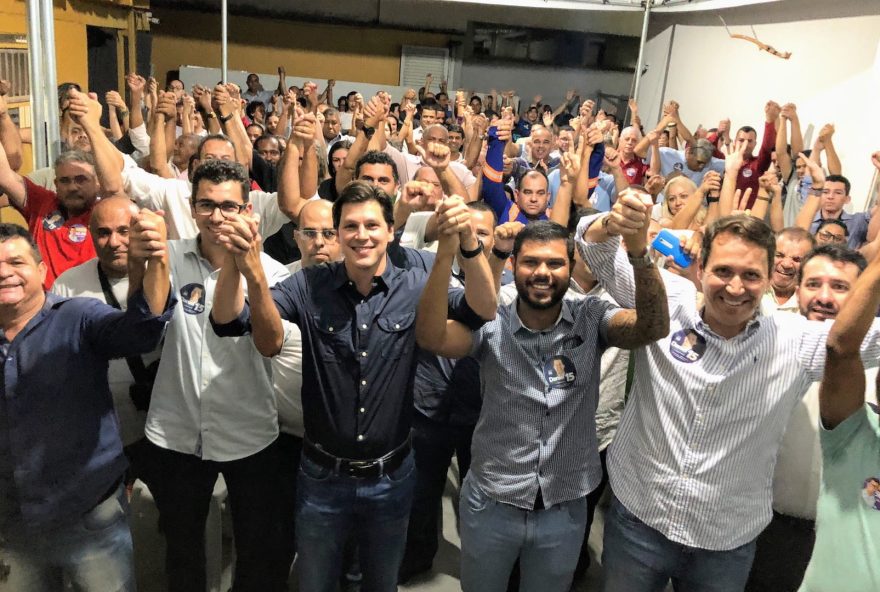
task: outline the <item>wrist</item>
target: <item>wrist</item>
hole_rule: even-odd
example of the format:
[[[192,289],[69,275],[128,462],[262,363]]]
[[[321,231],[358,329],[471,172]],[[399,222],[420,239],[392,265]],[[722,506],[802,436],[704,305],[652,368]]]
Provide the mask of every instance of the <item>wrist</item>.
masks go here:
[[[612,237],[619,236],[619,234],[614,232],[610,230],[609,225],[611,217],[611,214],[607,214],[602,218],[601,222],[601,226],[603,230],[607,235],[607,236]]]
[[[491,252],[494,257],[500,260],[505,261],[510,258],[512,254],[512,250],[507,251],[501,250],[496,246],[493,246]]]

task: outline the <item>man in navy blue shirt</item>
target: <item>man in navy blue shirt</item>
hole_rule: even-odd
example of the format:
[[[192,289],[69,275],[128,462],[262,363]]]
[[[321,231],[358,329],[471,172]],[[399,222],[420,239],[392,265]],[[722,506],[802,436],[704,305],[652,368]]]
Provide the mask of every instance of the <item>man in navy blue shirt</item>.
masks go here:
[[[3,370],[0,403],[0,562],[5,570],[0,588],[20,592],[63,591],[65,578],[77,589],[86,591],[135,590],[131,538],[126,516],[126,498],[122,483],[126,462],[107,377],[109,359],[149,353],[157,346],[171,313],[163,218],[145,210],[135,216],[129,246],[130,287],[127,311],[118,310],[93,298],[64,298],[42,291],[47,268],[27,231],[13,224],[0,224],[0,360]]]
[[[264,355],[276,355],[282,344],[281,317],[300,326],[303,349],[303,376],[302,399],[305,429],[296,514],[300,588],[305,592],[331,589],[340,570],[344,543],[352,533],[359,542],[364,589],[379,592],[396,592],[398,570],[403,553],[415,477],[409,434],[412,421],[414,375],[417,361],[414,328],[416,305],[429,275],[425,270],[396,268],[385,252],[393,237],[392,202],[385,192],[359,180],[347,185],[333,207],[333,217],[345,261],[308,268],[270,289],[258,263],[259,241],[254,222],[242,216],[230,218],[228,241],[239,269],[224,267],[218,280],[211,318],[218,336],[234,336],[251,331],[256,348]],[[462,198],[454,196],[439,206],[438,230],[461,235],[462,267],[468,279],[464,289],[449,292],[449,305],[454,315],[474,327],[494,317],[497,298],[488,262],[469,222],[470,213]],[[240,277],[247,280],[249,307],[244,301]]]

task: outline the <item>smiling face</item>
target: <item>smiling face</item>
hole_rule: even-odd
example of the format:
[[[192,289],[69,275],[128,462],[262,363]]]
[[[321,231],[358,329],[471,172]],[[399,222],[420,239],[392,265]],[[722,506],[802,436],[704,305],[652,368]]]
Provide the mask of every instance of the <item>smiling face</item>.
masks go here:
[[[777,237],[777,242],[773,268],[771,276],[771,285],[776,292],[782,294],[792,294],[797,286],[797,274],[802,260],[808,254],[812,247],[809,241],[791,238],[785,235]]]
[[[769,285],[767,251],[757,244],[747,241],[732,233],[724,232],[715,237],[706,264],[699,269],[699,279],[702,285],[704,297],[704,320],[717,333],[723,337],[730,338],[740,333],[754,316],[758,308],[762,296]]]
[[[92,214],[90,220],[90,233],[100,265],[106,274],[111,277],[122,277],[127,275],[127,256],[129,244],[129,234],[131,218],[131,202],[123,198],[111,198],[99,201]]]
[[[693,190],[689,184],[684,182],[671,182],[665,194],[669,213],[673,216],[679,213],[685,205],[688,199],[692,195]]]
[[[29,308],[39,302],[43,295],[42,284],[45,278],[47,269],[45,263],[36,261],[32,248],[24,238],[12,237],[0,243],[0,310]]]
[[[562,240],[539,241],[527,240],[522,243],[518,255],[513,259],[515,286],[521,303],[535,310],[545,310],[551,308],[560,302],[568,289],[571,271],[566,242]]]
[[[532,130],[530,137],[531,153],[532,160],[536,162],[543,160],[548,156],[552,149],[553,139],[551,132],[544,127],[540,127]]]
[[[192,214],[194,218],[202,239],[217,244],[221,244],[220,237],[220,227],[226,222],[219,205],[234,203],[240,206],[244,204],[241,184],[234,181],[227,181],[217,184],[212,183],[206,179],[198,183],[198,193],[193,198],[193,204],[204,202],[212,202],[215,206],[209,214],[201,214],[197,212],[196,206],[192,205]],[[242,211],[249,214],[252,206],[248,204]]]
[[[860,273],[859,267],[854,263],[833,260],[825,256],[814,256],[804,264],[801,275],[801,282],[798,288],[798,302],[800,313],[810,320],[822,321],[835,318],[839,312],[841,307],[848,298],[853,287]]]
[[[371,271],[376,276],[384,271],[387,246],[393,238],[393,228],[384,220],[382,206],[377,202],[372,200],[360,203],[349,203],[342,206],[338,231],[339,239],[346,268],[355,271]]]
[[[371,163],[369,164],[363,164],[360,169],[358,180],[362,180],[367,182],[380,188],[390,196],[396,195],[398,188],[398,183],[395,181],[392,167],[388,164],[378,163]]]

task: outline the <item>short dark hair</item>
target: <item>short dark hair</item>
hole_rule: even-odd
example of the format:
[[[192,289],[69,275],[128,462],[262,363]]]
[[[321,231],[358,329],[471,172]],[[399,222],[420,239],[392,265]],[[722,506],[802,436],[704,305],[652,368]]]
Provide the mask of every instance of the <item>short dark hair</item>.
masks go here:
[[[484,201],[475,201],[467,204],[467,207],[472,210],[491,213],[493,222],[493,227],[498,224],[498,218],[495,210]]]
[[[826,187],[828,182],[836,182],[843,183],[845,187],[846,195],[850,195],[851,185],[849,180],[845,177],[841,175],[835,174],[828,174],[825,179]]]
[[[753,133],[757,134],[756,129],[750,126],[742,126],[738,131],[737,133],[741,131],[744,132],[749,133]]]
[[[482,100],[480,96],[478,95],[473,95],[468,99],[468,103],[470,103],[474,101],[475,100],[482,104]]]
[[[438,102],[431,98],[432,99],[427,99],[421,102],[420,106],[422,111],[427,110],[443,113],[444,109]]]
[[[457,133],[464,137],[464,130],[460,125],[456,124],[448,124],[446,126],[448,133]]]
[[[222,141],[228,144],[234,151],[235,147],[233,142],[226,136],[222,134],[210,134],[203,137],[202,138],[198,146],[196,153],[200,161],[204,159],[202,153],[203,148],[208,142],[216,140]]]
[[[831,225],[835,225],[840,227],[844,230],[844,234],[847,238],[849,235],[849,229],[844,222],[837,218],[827,218],[821,220],[816,230],[817,235],[824,227]]]
[[[269,140],[273,140],[277,142],[279,146],[279,150],[281,148],[281,144],[279,140],[279,137],[273,134],[263,134],[255,139],[253,146],[256,151],[260,143]]]
[[[399,184],[399,177],[397,168],[395,162],[387,153],[373,150],[367,152],[357,161],[355,169],[355,179],[359,178],[363,165],[374,164],[389,165],[392,169],[394,181]]]
[[[802,241],[810,243],[812,249],[816,243],[814,235],[805,229],[795,226],[791,226],[783,229],[777,235],[777,239],[784,237],[790,240],[798,242]]]
[[[328,153],[328,170],[331,177],[335,178],[337,172],[335,167],[332,162],[333,156],[336,152],[343,149],[347,150],[351,148],[352,142],[349,140],[340,140],[332,145]]]
[[[262,107],[265,115],[266,111],[266,107],[264,102],[258,100],[249,102],[246,108],[245,114],[252,119],[256,111],[256,110]]]
[[[240,163],[229,160],[212,160],[202,161],[194,172],[192,179],[192,202],[197,200],[199,183],[203,180],[213,184],[218,184],[230,181],[236,182],[241,185],[242,199],[245,204],[249,201],[250,185],[250,180],[247,169]]]
[[[815,248],[808,253],[801,262],[797,274],[797,281],[799,286],[801,284],[803,277],[802,271],[807,263],[812,259],[818,257],[825,257],[834,262],[856,265],[859,269],[859,275],[867,268],[867,261],[861,253],[844,246],[832,244],[825,244]]]
[[[542,170],[538,169],[529,169],[521,175],[517,183],[517,190],[522,190],[522,185],[526,177],[535,175],[536,174],[542,177],[547,183],[549,190],[549,181],[547,176]]]
[[[38,263],[42,261],[42,256],[31,234],[24,228],[16,224],[10,223],[0,223],[0,243],[3,243],[11,239],[18,238],[25,240],[30,247],[35,261]]]
[[[382,189],[364,181],[358,181],[356,180],[351,182],[341,191],[337,200],[333,203],[332,214],[334,227],[339,229],[343,207],[348,204],[354,204],[365,203],[373,201],[379,204],[382,210],[383,218],[389,226],[393,226],[393,205],[391,197]]]
[[[542,243],[546,243],[558,240],[565,242],[567,254],[570,266],[574,263],[574,242],[566,228],[555,222],[547,220],[542,220],[528,223],[517,235],[514,240],[512,255],[516,259],[525,241],[532,241]]]
[[[767,255],[767,268],[768,272],[773,268],[776,248],[776,238],[771,228],[763,221],[752,216],[740,214],[722,217],[711,224],[703,237],[702,246],[701,265],[705,267],[711,253],[712,246],[714,239],[723,234],[731,234],[745,241],[756,245],[764,249]]]
[[[435,95],[435,99],[439,102],[440,96],[448,98],[448,94],[445,92],[441,92],[443,91],[439,92]]]

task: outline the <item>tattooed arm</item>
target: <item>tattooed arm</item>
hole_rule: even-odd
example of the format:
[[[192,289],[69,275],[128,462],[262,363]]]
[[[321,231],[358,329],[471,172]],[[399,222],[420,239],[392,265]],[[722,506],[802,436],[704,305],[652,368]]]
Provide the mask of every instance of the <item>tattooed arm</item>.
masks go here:
[[[653,265],[646,267],[634,267],[636,309],[632,310],[623,310],[614,315],[610,321],[607,330],[608,345],[624,349],[635,349],[665,337],[669,332],[669,319],[667,299],[664,285],[658,269]]]

